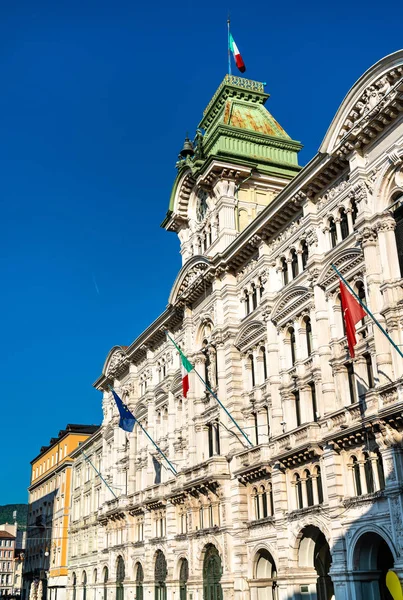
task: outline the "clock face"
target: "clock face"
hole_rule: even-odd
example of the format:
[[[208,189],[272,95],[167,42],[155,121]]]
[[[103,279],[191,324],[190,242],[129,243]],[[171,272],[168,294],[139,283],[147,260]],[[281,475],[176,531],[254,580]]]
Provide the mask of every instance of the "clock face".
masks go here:
[[[196,211],[196,218],[198,222],[201,222],[204,218],[206,214],[208,207],[207,202],[208,194],[205,190],[201,189],[198,192],[197,196]]]

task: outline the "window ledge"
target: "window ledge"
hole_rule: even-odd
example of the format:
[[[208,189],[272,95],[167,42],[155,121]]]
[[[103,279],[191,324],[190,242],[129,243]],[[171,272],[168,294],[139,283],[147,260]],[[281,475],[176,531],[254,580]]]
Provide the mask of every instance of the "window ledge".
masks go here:
[[[323,504],[319,504],[311,506],[310,506],[299,509],[294,510],[289,512],[288,515],[288,519],[291,520],[297,519],[301,516],[312,513],[317,513],[321,512]]]
[[[345,498],[342,503],[344,507],[349,508],[362,504],[370,503],[370,504],[375,502],[379,499],[385,496],[384,490],[378,490],[378,491],[359,496],[349,497]]]
[[[269,516],[259,519],[253,520],[248,524],[248,528],[251,529],[267,524],[273,524],[275,519],[274,516]]]
[[[211,534],[216,533],[219,531],[219,526],[216,525],[212,527],[208,527],[200,529],[195,532],[195,536],[198,537]]]

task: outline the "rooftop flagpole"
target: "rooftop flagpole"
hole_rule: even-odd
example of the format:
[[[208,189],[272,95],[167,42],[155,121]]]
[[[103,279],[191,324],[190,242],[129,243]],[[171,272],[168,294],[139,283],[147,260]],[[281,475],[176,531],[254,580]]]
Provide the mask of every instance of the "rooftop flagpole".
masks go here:
[[[354,291],[343,276],[341,274],[339,270],[332,263],[331,266],[338,276],[348,289],[363,309],[373,321],[380,330],[385,336],[397,352],[403,359],[403,353],[397,345],[392,339],[386,331],[368,308]]]
[[[228,12],[227,26],[228,30],[228,74],[231,75],[231,59],[230,40],[230,16]]]

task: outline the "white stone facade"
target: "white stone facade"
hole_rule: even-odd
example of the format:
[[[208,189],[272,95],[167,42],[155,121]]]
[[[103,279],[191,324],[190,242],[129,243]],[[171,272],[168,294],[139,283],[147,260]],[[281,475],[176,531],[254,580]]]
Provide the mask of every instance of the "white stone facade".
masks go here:
[[[296,598],[350,600],[385,598],[384,577],[390,567],[403,577],[402,487],[403,483],[403,360],[367,316],[358,327],[355,359],[348,354],[334,263],[396,343],[403,349],[403,282],[399,259],[403,246],[395,232],[403,202],[403,54],[402,50],[375,64],[350,90],[335,117],[317,156],[289,182],[262,174],[244,164],[214,159],[190,186],[186,173],[177,186],[167,228],[178,232],[184,264],[173,286],[167,310],[128,347],[113,347],[95,387],[103,392],[103,427],[81,447],[117,495],[116,499],[77,450],[75,457],[69,539],[69,600],[124,599],[191,600],[256,600]],[[178,470],[178,477],[163,467],[160,483],[154,484],[153,447],[138,427],[128,436],[118,426],[118,415],[109,387],[111,383]],[[180,360],[163,331],[167,329],[252,441],[252,449],[192,371],[187,399],[182,398]],[[241,195],[250,219],[245,230],[238,219]],[[266,197],[264,208],[256,200],[257,191]]]

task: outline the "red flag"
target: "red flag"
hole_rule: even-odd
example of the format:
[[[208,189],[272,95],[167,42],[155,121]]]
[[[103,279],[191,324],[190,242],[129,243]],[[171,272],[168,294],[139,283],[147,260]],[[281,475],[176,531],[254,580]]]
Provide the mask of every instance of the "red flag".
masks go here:
[[[347,338],[349,351],[351,358],[355,357],[354,347],[356,344],[355,325],[366,316],[366,314],[362,307],[347,289],[340,279],[340,284],[341,302]]]

